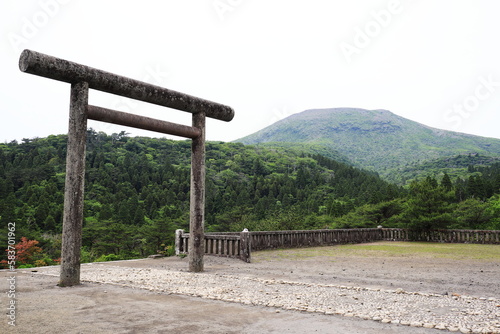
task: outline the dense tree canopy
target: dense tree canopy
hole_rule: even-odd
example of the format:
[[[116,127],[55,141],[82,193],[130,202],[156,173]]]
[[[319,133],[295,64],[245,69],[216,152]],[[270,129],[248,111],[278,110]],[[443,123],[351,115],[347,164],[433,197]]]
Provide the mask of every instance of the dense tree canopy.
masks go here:
[[[206,157],[206,231],[237,231],[246,228],[254,230],[328,227],[333,217],[341,216],[359,205],[393,199],[400,195],[400,189],[382,180],[377,176],[318,155],[309,155],[293,148],[265,148],[234,143],[208,142]],[[172,243],[175,228],[188,229],[189,221],[190,155],[190,141],[128,137],[125,132],[109,136],[89,129],[87,139],[83,241],[84,253],[95,257],[105,254],[119,254],[123,257],[144,256]],[[62,229],[63,194],[65,171],[66,136],[60,135],[0,144],[0,220],[2,228],[9,222],[16,222],[17,235],[40,241],[42,249],[52,248]],[[0,240],[4,246],[6,233],[2,233]],[[55,248],[53,257],[59,256]]]
[[[496,164],[490,167],[482,168],[482,173],[466,180],[457,178],[453,184],[448,175],[444,174],[440,183],[434,178],[428,177],[422,180],[411,183],[407,194],[396,199],[375,204],[366,204],[335,220],[333,227],[373,227],[376,223],[388,227],[395,227],[408,228],[416,230],[427,230],[443,228],[462,229],[487,229],[500,230],[500,186],[497,182],[497,178],[500,171],[500,164]]]
[[[500,229],[500,164],[484,167],[469,166],[470,178],[452,178],[445,174],[436,179],[432,177],[413,182],[406,190],[382,180],[374,173],[361,170],[318,154],[309,154],[293,146],[254,146],[237,143],[208,142],[206,156],[206,231],[268,230],[349,227],[374,227],[379,225],[420,229],[441,228],[473,228]],[[139,137],[131,138],[124,132],[108,136],[89,129],[87,139],[83,241],[82,255],[85,261],[112,254],[116,258],[138,257],[165,250],[173,242],[174,230],[178,228],[189,229],[190,142]],[[7,245],[7,223],[16,223],[16,240],[36,240],[43,253],[32,260],[50,262],[60,256],[65,168],[66,136],[60,135],[0,144],[0,223],[3,231],[0,236],[0,245]]]

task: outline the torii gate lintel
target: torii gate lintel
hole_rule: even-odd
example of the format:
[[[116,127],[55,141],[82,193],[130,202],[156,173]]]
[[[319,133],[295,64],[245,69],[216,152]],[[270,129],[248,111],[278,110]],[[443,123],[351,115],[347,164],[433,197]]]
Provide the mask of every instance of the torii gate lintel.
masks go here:
[[[206,117],[227,121],[231,121],[234,116],[234,110],[227,106],[136,80],[128,78],[30,50],[24,50],[20,57],[19,66],[21,71],[71,84],[70,107],[67,152],[61,266],[59,286],[71,286],[80,284],[80,258],[82,235],[84,193],[85,152],[87,120],[91,119],[185,137],[192,139],[190,217],[189,260],[189,271],[200,272],[204,270],[204,217],[205,195],[205,123]],[[192,113],[192,126],[187,126],[113,110],[88,105],[89,88]]]

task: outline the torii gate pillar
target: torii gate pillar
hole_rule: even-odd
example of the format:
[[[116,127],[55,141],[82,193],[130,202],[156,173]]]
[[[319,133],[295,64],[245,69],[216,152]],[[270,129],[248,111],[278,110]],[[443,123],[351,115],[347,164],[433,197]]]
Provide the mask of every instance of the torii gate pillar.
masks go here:
[[[80,251],[82,240],[85,164],[85,154],[87,119],[96,120],[185,137],[192,139],[189,258],[189,271],[200,272],[204,270],[203,256],[205,252],[204,227],[205,185],[205,118],[209,117],[230,122],[234,116],[234,110],[227,106],[146,83],[29,50],[24,50],[20,57],[19,66],[21,71],[71,84],[71,94],[67,156],[61,263],[60,286],[70,286],[80,284]],[[109,93],[192,113],[192,126],[186,126],[141,116],[89,105],[88,100],[89,89],[94,89]]]
[[[201,130],[201,135],[192,140],[191,168],[190,209],[190,235],[188,248],[189,250],[189,270],[192,272],[202,272],[204,269],[204,263],[203,258],[205,250],[204,247],[204,218],[205,196],[205,117],[205,113],[202,112],[192,115],[192,126]]]
[[[84,196],[85,162],[87,119],[86,112],[88,103],[89,87],[88,82],[79,82],[71,85],[70,106],[66,163],[66,171],[62,236],[61,259],[60,286],[72,286],[80,283],[80,250],[82,242],[82,232]]]

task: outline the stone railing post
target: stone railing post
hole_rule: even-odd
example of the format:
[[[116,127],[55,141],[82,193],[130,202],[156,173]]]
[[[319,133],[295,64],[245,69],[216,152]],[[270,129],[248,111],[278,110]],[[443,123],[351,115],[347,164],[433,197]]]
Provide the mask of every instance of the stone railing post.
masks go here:
[[[240,256],[242,260],[248,263],[252,262],[251,261],[251,239],[250,232],[246,229],[240,233]]]
[[[182,229],[177,229],[175,232],[175,255],[178,255],[182,253],[180,252],[184,252],[184,249],[181,250],[182,242],[182,236],[184,232],[184,230]]]

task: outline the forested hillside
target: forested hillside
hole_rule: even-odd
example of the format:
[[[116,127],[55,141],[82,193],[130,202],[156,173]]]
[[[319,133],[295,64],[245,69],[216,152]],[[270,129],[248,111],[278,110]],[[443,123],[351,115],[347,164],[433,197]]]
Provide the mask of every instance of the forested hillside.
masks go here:
[[[302,145],[255,146],[238,143],[208,142],[206,156],[206,231],[276,230],[291,229],[374,227],[378,225],[419,229],[441,228],[500,229],[500,164],[479,156],[459,156],[446,160],[437,160],[428,167],[456,167],[462,174],[438,174],[419,177],[404,189],[382,180],[374,173],[361,170],[318,154],[305,153]],[[141,257],[160,251],[171,252],[175,229],[189,227],[190,142],[127,136],[124,132],[110,136],[89,129],[87,146],[82,261]],[[15,222],[19,253],[29,253],[30,263],[37,265],[54,264],[60,255],[65,172],[66,136],[60,135],[0,144],[0,245],[7,245],[7,225]]]
[[[424,179],[428,176],[435,177],[439,177],[446,173],[450,178],[454,179],[458,178],[467,179],[471,176],[476,176],[479,170],[485,170],[485,167],[491,166],[500,162],[500,156],[494,157],[482,155],[483,154],[469,154],[446,157],[413,163],[408,163],[403,166],[389,170],[385,178],[390,182],[398,184],[408,184],[416,180]]]
[[[339,217],[361,205],[391,200],[400,196],[401,190],[372,174],[319,155],[310,155],[295,147],[264,148],[234,143],[218,143],[208,142],[206,157],[206,231],[219,231],[296,229],[329,227],[333,217]],[[189,229],[189,209],[190,141],[178,141],[137,137],[131,139],[124,133],[109,135],[88,130],[85,186],[85,218],[83,230],[83,256],[85,261],[109,254],[123,258],[145,256],[163,250],[172,243],[175,228]],[[64,190],[66,144],[67,136],[61,135],[35,139],[24,139],[22,143],[0,144],[0,220],[3,231],[0,235],[0,245],[6,245],[7,223],[16,222],[16,236],[38,241],[43,253],[38,254],[39,260],[48,264],[59,256]]]
[[[429,176],[425,178],[411,183],[405,196],[389,201],[385,201],[375,204],[366,204],[361,206],[341,217],[334,219],[333,227],[340,228],[348,228],[371,227],[375,225],[381,225],[385,227],[395,227],[426,231],[433,229],[480,229],[500,230],[500,163],[496,163],[491,166],[485,167],[476,167],[469,164],[469,172],[473,174],[464,179],[458,177],[453,180],[446,173],[439,178]]]
[[[333,108],[331,109],[312,109],[290,116],[255,133],[236,141],[246,144],[256,144],[280,142],[322,145],[332,151],[344,156],[358,166],[367,169],[376,171],[385,179],[394,181],[394,170],[407,165],[433,159],[444,158],[460,155],[477,154],[496,157],[500,157],[500,139],[488,138],[432,128],[399,116],[386,110],[370,110],[351,108]]]

